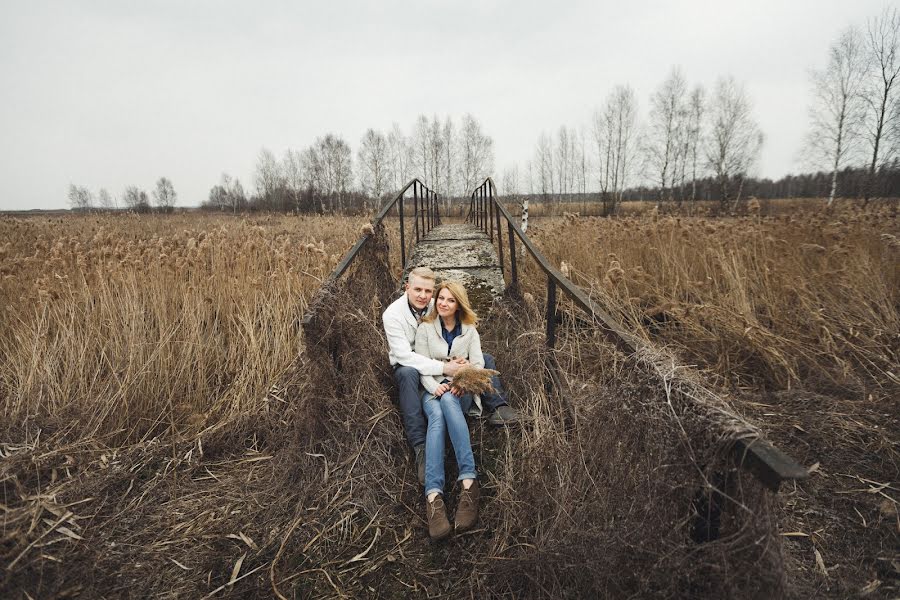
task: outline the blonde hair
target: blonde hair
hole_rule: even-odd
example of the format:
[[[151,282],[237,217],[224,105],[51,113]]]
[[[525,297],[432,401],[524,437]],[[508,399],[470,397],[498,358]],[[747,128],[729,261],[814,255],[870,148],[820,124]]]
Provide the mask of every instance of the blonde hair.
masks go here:
[[[433,270],[427,267],[417,267],[409,271],[407,278],[407,284],[413,276],[428,280],[434,281],[436,280],[436,276]]]
[[[442,289],[447,289],[457,301],[457,314],[460,321],[467,325],[476,325],[478,319],[477,315],[472,308],[465,287],[460,283],[453,280],[446,280],[438,284],[434,293],[435,303],[433,309],[423,318],[423,322],[432,322],[438,317],[437,306],[437,299]]]

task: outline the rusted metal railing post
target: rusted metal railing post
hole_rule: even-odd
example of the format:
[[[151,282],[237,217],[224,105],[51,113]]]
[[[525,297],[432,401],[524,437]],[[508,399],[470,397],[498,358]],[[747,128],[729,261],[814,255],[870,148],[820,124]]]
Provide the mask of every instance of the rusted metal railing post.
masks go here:
[[[400,239],[401,261],[401,267],[405,269],[406,261],[405,234],[404,221],[404,206],[403,197],[401,196],[398,207],[400,222]]]
[[[553,349],[555,345],[556,337],[556,283],[554,279],[548,276],[547,285],[547,298],[546,317],[547,321],[546,334],[546,344],[548,348]]]
[[[489,231],[489,237],[492,245],[494,240],[493,230],[494,226],[494,214],[493,191],[493,185],[488,185],[487,190],[488,198],[486,207],[488,211],[489,225],[488,227]]]
[[[418,243],[420,239],[419,214],[419,205],[418,194],[417,189],[415,184],[413,187],[414,209],[415,235],[416,243]],[[424,232],[421,233],[424,235]]]
[[[433,216],[434,192],[429,192],[428,215],[428,227],[429,233],[433,229],[434,223]]]
[[[508,232],[507,230],[508,235],[510,259],[511,263],[511,282],[513,286],[518,286],[517,275],[516,250],[514,228],[512,223],[507,219]]]
[[[501,221],[499,208],[498,204],[494,204],[494,208],[496,220],[497,239],[499,254],[499,261],[501,272],[501,277],[505,276],[504,256]]]

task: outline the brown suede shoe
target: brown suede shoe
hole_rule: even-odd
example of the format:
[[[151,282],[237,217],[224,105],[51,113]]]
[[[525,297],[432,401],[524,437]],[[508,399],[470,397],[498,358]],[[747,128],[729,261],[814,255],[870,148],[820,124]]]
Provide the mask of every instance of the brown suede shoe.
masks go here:
[[[477,521],[478,515],[480,492],[478,481],[476,479],[472,484],[470,488],[466,489],[462,488],[460,492],[458,504],[455,516],[455,528],[457,532],[462,532],[471,529]]]
[[[451,527],[446,514],[445,504],[441,495],[437,495],[430,503],[426,498],[426,509],[429,532],[431,539],[436,541],[446,538],[451,532]]]

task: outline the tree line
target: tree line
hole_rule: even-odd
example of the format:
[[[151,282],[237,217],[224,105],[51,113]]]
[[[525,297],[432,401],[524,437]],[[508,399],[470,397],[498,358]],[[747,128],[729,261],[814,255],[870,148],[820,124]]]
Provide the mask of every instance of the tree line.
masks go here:
[[[888,7],[862,27],[848,26],[831,46],[824,66],[811,72],[812,101],[809,107],[809,129],[799,154],[808,173],[774,180],[753,176],[765,140],[745,86],[730,76],[719,77],[711,90],[690,82],[677,66],[649,97],[647,116],[642,118],[636,92],[628,85],[617,85],[593,113],[588,126],[562,126],[554,133],[540,133],[531,160],[505,168],[499,182],[504,195],[528,194],[546,201],[563,201],[574,196],[600,197],[609,213],[625,199],[669,201],[717,200],[727,212],[745,197],[827,197],[830,204],[837,195],[864,197],[900,195],[900,10]],[[493,141],[475,117],[468,113],[457,123],[449,117],[419,115],[408,132],[395,123],[387,130],[368,129],[361,138],[355,155],[343,136],[328,132],[303,149],[286,149],[280,159],[267,147],[259,151],[250,190],[226,172],[212,188],[202,206],[222,211],[269,210],[308,213],[366,211],[416,176],[448,201],[467,194],[495,169]],[[151,210],[150,196],[135,186],[128,187],[119,200],[102,188],[95,198],[87,188],[70,185],[69,200],[73,208],[103,207]],[[170,180],[161,177],[152,198],[157,209],[170,210],[177,198]]]
[[[531,161],[504,169],[502,190],[511,195],[523,193],[548,201],[558,201],[574,194],[598,194],[610,211],[624,199],[652,199],[662,201],[718,200],[726,211],[746,196],[768,197],[827,196],[829,204],[838,193],[862,197],[899,195],[900,101],[897,90],[900,76],[900,11],[888,7],[878,16],[868,20],[864,29],[848,27],[831,47],[825,67],[812,73],[813,102],[809,109],[810,127],[801,151],[802,162],[811,173],[774,180],[752,177],[765,138],[753,114],[752,103],[743,84],[728,76],[720,78],[711,91],[689,83],[678,66],[650,96],[647,119],[640,119],[637,96],[629,85],[617,85],[594,112],[589,125],[576,128],[563,125],[555,134],[540,133]],[[823,188],[823,172],[828,174],[828,185]]]
[[[342,136],[330,133],[316,139],[313,144],[301,150],[287,149],[279,160],[271,150],[264,148],[259,152],[253,177],[254,183],[253,193],[248,196],[239,180],[224,172],[219,182],[211,188],[204,207],[235,212],[243,210],[269,210],[305,213],[341,212],[370,209],[369,200],[379,201],[396,192],[415,176],[449,202],[450,198],[465,194],[492,172],[494,160],[492,139],[473,115],[465,114],[458,125],[449,116],[442,119],[420,115],[408,134],[396,122],[388,132],[369,128],[360,140],[355,160],[350,146]]]
[[[155,188],[149,196],[145,191],[134,185],[127,186],[120,197],[114,196],[105,188],[101,188],[96,195],[86,187],[73,184],[69,184],[68,195],[68,202],[72,209],[81,211],[95,209],[113,210],[122,208],[138,212],[150,212],[155,209],[161,212],[171,212],[177,201],[177,194],[171,181],[166,177],[161,177],[157,180]]]

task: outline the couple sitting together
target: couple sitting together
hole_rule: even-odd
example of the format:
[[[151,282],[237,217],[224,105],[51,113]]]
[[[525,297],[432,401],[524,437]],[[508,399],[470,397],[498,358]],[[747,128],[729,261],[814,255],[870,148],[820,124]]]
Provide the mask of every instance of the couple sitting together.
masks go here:
[[[444,281],[435,287],[435,275],[430,268],[420,267],[410,271],[405,286],[405,293],[385,310],[382,317],[389,348],[389,356],[398,390],[399,402],[408,441],[414,450],[419,481],[425,486],[427,520],[431,539],[443,539],[452,532],[443,498],[445,478],[444,467],[445,434],[449,433],[456,458],[461,486],[455,517],[455,529],[460,532],[470,529],[477,520],[480,494],[468,427],[465,414],[481,414],[482,408],[491,412],[488,422],[493,425],[504,425],[517,421],[518,415],[508,404],[498,376],[491,377],[492,390],[477,397],[454,386],[453,379],[465,367],[495,369],[494,357],[482,352],[479,334],[475,328],[477,317],[470,304],[464,287],[456,281]]]

